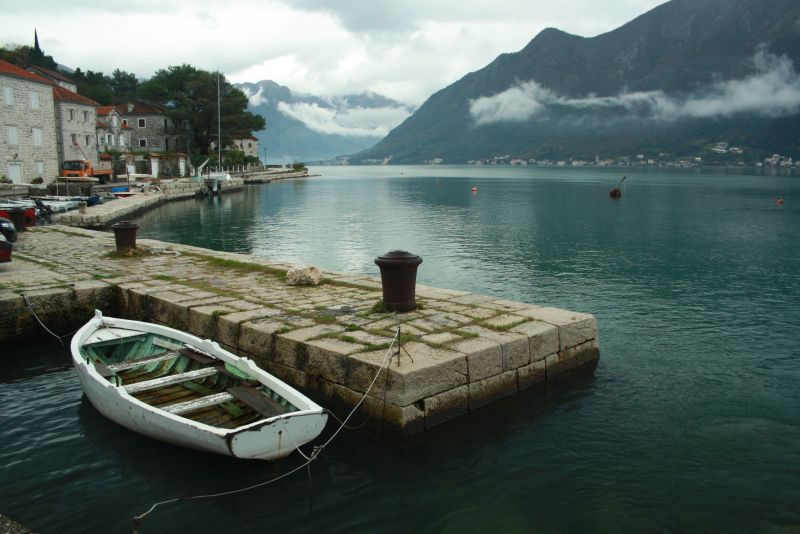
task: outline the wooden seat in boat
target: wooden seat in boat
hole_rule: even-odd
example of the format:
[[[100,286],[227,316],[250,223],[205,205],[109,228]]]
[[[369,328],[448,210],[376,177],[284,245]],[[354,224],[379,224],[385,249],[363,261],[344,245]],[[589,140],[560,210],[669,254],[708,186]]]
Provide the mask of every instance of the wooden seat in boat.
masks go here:
[[[215,394],[207,395],[193,400],[177,403],[162,407],[161,409],[175,415],[180,415],[201,409],[206,408],[234,400],[234,396],[227,392],[222,392]]]
[[[257,389],[245,386],[237,386],[225,390],[234,397],[265,417],[272,417],[286,413],[291,411]]]
[[[218,373],[217,367],[206,367],[199,369],[183,373],[168,375],[153,379],[135,383],[124,386],[124,388],[128,394],[132,394],[177,384],[210,376]]]

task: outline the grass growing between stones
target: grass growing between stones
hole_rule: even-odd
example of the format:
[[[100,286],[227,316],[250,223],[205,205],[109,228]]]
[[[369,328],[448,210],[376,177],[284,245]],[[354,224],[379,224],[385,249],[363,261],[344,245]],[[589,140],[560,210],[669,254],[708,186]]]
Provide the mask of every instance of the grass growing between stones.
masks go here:
[[[369,311],[370,315],[372,313],[388,313],[386,306],[383,300],[381,299],[376,302]]]
[[[63,234],[86,239],[92,239],[92,236],[88,236],[84,234],[72,231],[59,228],[48,228],[47,231],[58,232]]]
[[[268,274],[275,276],[281,280],[285,280],[286,274],[285,270],[267,266],[235,260],[225,259],[207,255],[199,254],[191,252],[184,252],[183,255],[190,256],[202,259],[213,266],[216,267],[250,273],[257,272]]]
[[[51,271],[55,271],[63,266],[57,263],[48,261],[33,257],[27,254],[20,252],[14,252],[14,255],[26,261],[40,265],[45,268]]]
[[[474,323],[475,325],[491,330],[500,332],[504,332],[508,331],[512,328],[527,321],[525,319],[521,319],[517,322],[510,323],[505,325],[494,325],[489,323],[487,319]]]
[[[140,247],[135,247],[137,248],[133,248],[121,251],[115,250],[110,251],[105,254],[106,257],[114,259],[127,259],[147,257],[155,255],[148,249]]]

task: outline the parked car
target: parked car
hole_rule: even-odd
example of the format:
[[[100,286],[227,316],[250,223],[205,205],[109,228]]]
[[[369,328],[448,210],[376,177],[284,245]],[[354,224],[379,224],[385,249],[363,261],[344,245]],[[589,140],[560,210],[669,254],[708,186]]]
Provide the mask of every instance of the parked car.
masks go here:
[[[17,239],[17,231],[13,222],[9,219],[0,216],[0,233],[5,237],[7,241],[11,242],[15,242]]]
[[[13,247],[12,243],[8,241],[4,234],[0,231],[0,263],[11,262],[11,256]]]

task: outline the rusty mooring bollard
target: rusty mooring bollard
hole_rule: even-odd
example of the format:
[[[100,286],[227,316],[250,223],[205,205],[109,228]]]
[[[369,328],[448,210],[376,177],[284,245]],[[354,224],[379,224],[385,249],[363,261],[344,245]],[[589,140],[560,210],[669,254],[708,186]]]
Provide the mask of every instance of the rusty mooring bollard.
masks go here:
[[[114,232],[116,247],[117,252],[124,252],[128,250],[136,248],[136,235],[139,225],[132,221],[121,221],[112,225],[111,227]]]
[[[406,312],[414,310],[418,307],[415,300],[415,289],[417,268],[423,261],[421,257],[405,251],[395,250],[376,258],[375,263],[380,267],[384,304],[387,311]]]

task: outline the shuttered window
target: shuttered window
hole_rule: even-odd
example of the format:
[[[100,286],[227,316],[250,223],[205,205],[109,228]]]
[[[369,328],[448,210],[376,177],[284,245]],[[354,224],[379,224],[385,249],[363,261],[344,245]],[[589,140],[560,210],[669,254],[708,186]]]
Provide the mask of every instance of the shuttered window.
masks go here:
[[[7,141],[9,145],[19,145],[17,126],[7,126]]]
[[[39,109],[39,93],[34,91],[32,91],[28,94],[30,94],[30,108],[33,109]]]
[[[43,142],[42,129],[38,128],[33,128],[32,130],[33,144],[36,146],[42,146]]]
[[[14,92],[12,87],[5,87],[4,85],[3,89],[4,101],[6,105],[14,105]]]

